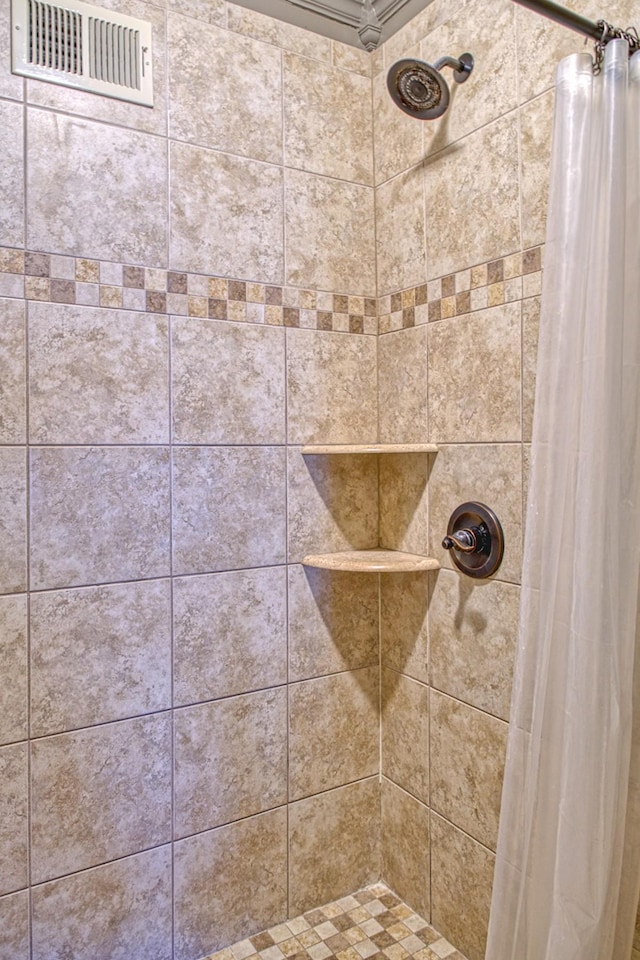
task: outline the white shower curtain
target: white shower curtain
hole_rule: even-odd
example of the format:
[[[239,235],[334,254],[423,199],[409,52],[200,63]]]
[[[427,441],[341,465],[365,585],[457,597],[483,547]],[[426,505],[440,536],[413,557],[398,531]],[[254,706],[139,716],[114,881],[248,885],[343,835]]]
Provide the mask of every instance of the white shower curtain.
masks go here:
[[[609,42],[601,75],[593,76],[590,55],[573,55],[560,63],[557,76],[553,152],[519,634],[493,896],[486,960],[629,960],[640,884],[640,702],[640,668],[635,660],[640,542],[640,52],[630,60],[625,40]]]

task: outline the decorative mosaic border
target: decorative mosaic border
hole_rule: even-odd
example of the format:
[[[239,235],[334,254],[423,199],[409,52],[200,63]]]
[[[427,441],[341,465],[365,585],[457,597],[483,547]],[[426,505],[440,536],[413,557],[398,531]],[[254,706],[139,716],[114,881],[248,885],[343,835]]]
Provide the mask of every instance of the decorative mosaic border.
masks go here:
[[[11,248],[0,248],[0,297],[25,298],[29,300],[73,304],[280,326],[373,335],[378,334],[376,298],[340,295],[319,291],[225,279],[211,276],[27,251]]]
[[[479,265],[378,299],[334,294],[327,292],[227,279],[211,276],[0,247],[0,297],[23,298],[28,300],[72,304],[288,327],[371,335],[397,331],[429,322],[461,316],[479,310],[540,294],[543,247],[537,246],[520,253]]]
[[[536,246],[523,252],[473,267],[378,299],[379,333],[393,332],[430,322],[457,317],[479,310],[537,295],[541,292],[541,274],[543,263],[543,246]]]

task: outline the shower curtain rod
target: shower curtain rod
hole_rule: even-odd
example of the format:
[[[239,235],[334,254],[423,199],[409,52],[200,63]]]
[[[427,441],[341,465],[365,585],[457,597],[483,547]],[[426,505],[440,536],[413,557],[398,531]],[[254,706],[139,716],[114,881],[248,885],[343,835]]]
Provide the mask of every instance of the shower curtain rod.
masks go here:
[[[640,48],[640,41],[637,34],[613,27],[604,20],[595,22],[551,0],[515,0],[513,1],[560,24],[583,34],[599,42],[605,43],[617,37],[623,37],[629,42],[631,47],[636,49]]]

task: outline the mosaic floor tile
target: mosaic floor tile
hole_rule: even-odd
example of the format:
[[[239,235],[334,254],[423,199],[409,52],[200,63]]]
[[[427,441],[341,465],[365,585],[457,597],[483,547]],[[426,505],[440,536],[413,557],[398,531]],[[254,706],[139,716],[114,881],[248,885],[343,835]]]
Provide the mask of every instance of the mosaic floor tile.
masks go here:
[[[211,955],[205,960],[465,960],[463,955],[422,918],[413,911],[383,884],[375,884],[250,937]]]

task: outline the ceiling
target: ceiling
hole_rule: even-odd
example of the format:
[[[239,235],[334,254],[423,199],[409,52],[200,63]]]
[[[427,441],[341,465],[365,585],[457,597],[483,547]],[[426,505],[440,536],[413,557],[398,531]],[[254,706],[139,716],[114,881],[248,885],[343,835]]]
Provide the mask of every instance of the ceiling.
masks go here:
[[[369,49],[385,41],[414,16],[429,4],[432,0],[232,0],[237,4],[284,21],[297,25],[317,33],[364,49],[358,30],[364,10],[364,3],[369,3],[368,20],[372,27],[362,37],[371,45]]]

